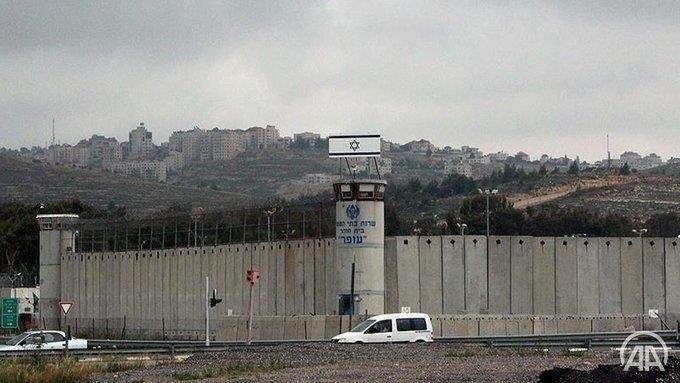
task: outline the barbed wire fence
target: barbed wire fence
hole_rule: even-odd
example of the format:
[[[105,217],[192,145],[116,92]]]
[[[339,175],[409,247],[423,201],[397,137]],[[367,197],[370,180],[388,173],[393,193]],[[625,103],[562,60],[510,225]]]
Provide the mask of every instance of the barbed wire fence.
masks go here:
[[[75,237],[75,252],[137,251],[175,248],[209,246],[243,243],[321,238],[335,236],[335,202],[323,202],[310,204],[258,208],[238,210],[208,211],[198,208],[189,213],[150,219],[130,220],[80,220],[72,227]]]

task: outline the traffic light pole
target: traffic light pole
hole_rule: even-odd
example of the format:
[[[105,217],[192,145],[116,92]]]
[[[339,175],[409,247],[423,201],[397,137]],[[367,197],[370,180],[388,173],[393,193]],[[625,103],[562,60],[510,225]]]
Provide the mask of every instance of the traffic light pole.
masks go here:
[[[205,346],[210,346],[209,329],[209,311],[210,307],[209,284],[209,278],[207,275],[205,278]]]

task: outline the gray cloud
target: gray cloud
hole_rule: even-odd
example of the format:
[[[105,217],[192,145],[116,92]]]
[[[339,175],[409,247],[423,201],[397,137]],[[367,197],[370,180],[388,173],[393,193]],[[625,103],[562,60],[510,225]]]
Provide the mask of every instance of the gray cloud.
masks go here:
[[[0,5],[0,95],[0,146],[46,144],[50,119],[55,116],[60,140],[70,142],[95,132],[123,138],[136,121],[146,120],[158,139],[166,139],[172,130],[186,129],[195,124],[236,128],[275,122],[285,134],[308,129],[325,133],[372,131],[401,142],[425,136],[440,145],[476,144],[486,150],[525,150],[533,154],[576,155],[592,159],[603,156],[605,133],[613,135],[615,150],[656,151],[665,156],[680,155],[674,143],[680,130],[680,43],[680,6],[673,2],[569,2],[491,2],[484,5],[474,2],[331,2],[327,3],[289,2],[199,2],[182,4],[147,1],[140,4],[126,3],[85,5],[74,2],[19,2]]]

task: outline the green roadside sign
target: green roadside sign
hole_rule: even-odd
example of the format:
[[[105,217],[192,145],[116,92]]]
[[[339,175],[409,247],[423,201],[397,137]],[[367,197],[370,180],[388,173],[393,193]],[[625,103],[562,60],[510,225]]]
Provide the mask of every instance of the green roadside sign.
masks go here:
[[[7,329],[14,329],[18,328],[18,314],[19,298],[2,298],[2,328]]]

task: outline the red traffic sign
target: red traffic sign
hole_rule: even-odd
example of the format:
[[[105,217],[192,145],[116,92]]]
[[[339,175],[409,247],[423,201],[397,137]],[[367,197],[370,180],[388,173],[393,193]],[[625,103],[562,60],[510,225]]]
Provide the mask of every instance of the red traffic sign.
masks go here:
[[[73,301],[62,301],[60,302],[59,303],[60,307],[64,315],[66,316],[72,307],[73,307],[74,303]]]
[[[246,271],[246,278],[247,282],[253,285],[259,280],[260,276],[260,271],[256,269],[251,269]]]

